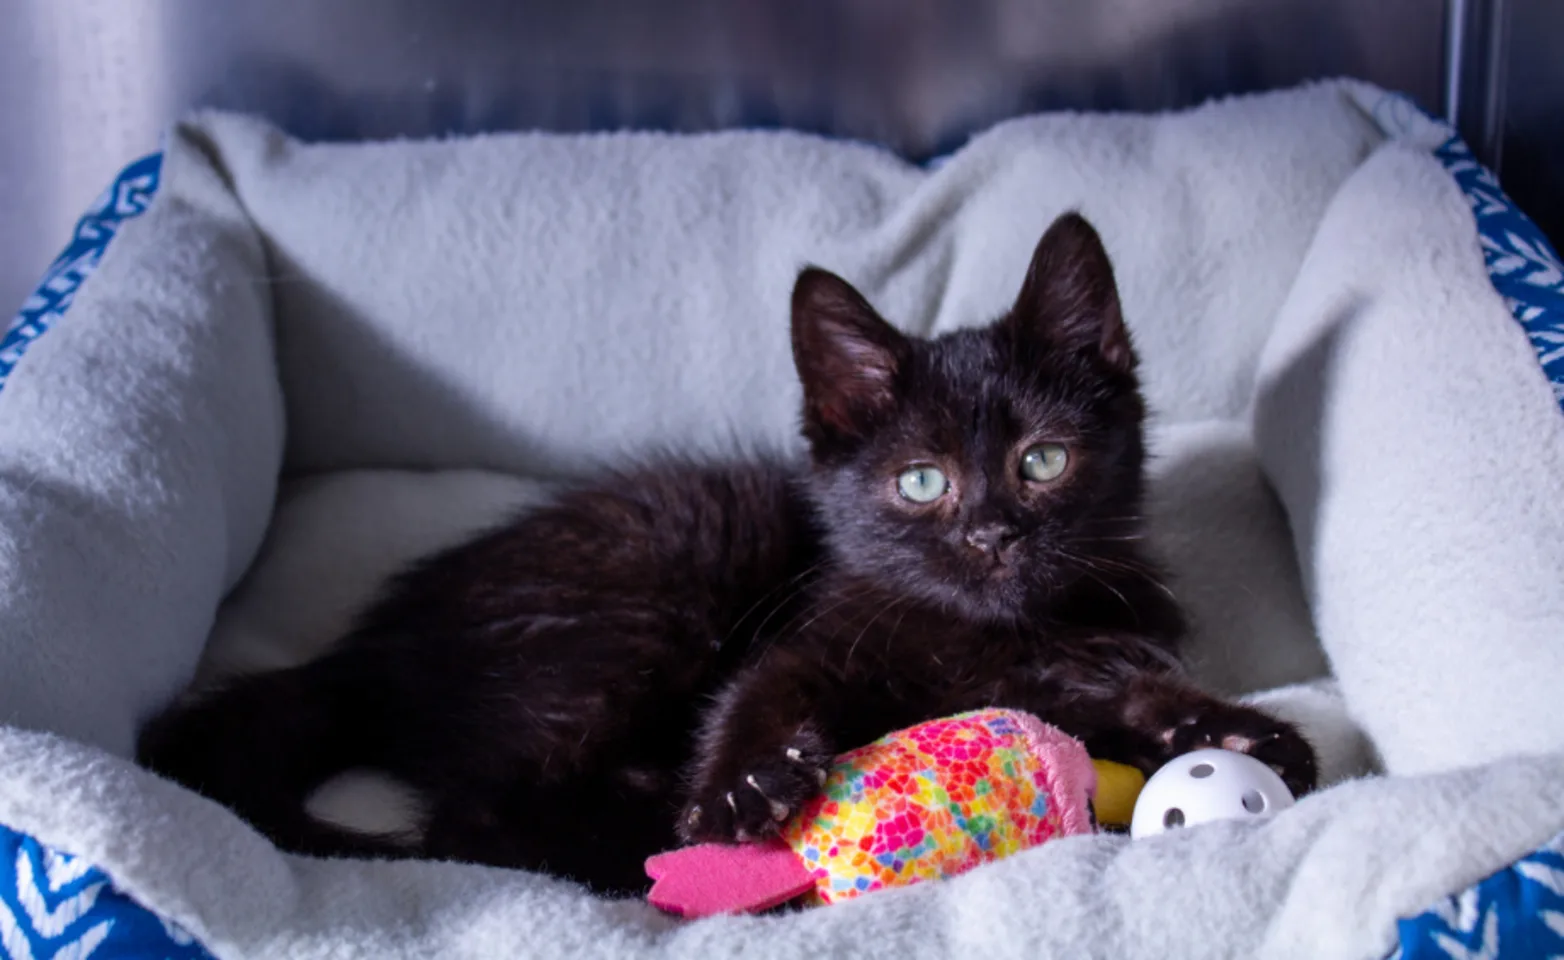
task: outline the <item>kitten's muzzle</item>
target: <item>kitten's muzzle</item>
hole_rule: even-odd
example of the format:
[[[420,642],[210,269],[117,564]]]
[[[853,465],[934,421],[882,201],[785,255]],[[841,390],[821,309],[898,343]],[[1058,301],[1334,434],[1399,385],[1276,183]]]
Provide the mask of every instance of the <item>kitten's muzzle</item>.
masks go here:
[[[1001,524],[991,524],[972,528],[966,533],[965,540],[968,546],[982,554],[996,564],[1003,561],[1020,535],[1013,527]]]

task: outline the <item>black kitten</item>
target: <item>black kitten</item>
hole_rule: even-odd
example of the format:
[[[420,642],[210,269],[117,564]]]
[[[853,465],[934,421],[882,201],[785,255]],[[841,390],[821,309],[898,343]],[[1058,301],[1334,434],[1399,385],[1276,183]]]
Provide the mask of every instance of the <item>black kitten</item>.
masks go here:
[[[474,541],[428,558],[394,580],[352,633],[318,662],[243,679],[163,713],[142,732],[145,764],[230,806],[282,846],[306,852],[439,857],[545,870],[615,892],[644,890],[643,858],[684,840],[745,840],[769,834],[815,792],[832,756],[908,724],[986,705],[1025,709],[1085,740],[1094,755],[1152,770],[1176,754],[1211,743],[1249,752],[1277,768],[1296,793],[1314,786],[1314,753],[1290,725],[1198,692],[1182,678],[1177,653],[1185,619],[1142,549],[1143,408],[1109,259],[1086,220],[1067,214],[1041,238],[1015,307],[994,325],[926,341],[900,335],[846,281],[814,268],[800,275],[793,296],[793,352],[804,390],[803,431],[812,453],[808,464],[653,465],[574,492]],[[352,835],[309,818],[302,804],[312,789],[348,767],[377,767],[421,790],[431,807],[420,838]]]

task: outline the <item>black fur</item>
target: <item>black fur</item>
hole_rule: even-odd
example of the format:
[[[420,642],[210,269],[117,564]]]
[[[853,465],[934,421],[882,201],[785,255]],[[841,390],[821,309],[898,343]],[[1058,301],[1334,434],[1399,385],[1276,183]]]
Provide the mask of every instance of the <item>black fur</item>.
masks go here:
[[[1210,743],[1246,750],[1277,767],[1296,792],[1314,785],[1314,753],[1294,729],[1261,713],[1205,696],[1183,680],[1177,655],[1185,618],[1143,548],[1143,405],[1108,257],[1086,220],[1067,214],[1042,237],[1015,307],[995,324],[926,341],[898,334],[847,282],[816,268],[800,274],[793,299],[793,353],[803,386],[808,464],[758,460],[727,464],[654,463],[590,485],[473,541],[424,560],[399,577],[332,653],[304,667],[246,678],[169,709],[144,729],[140,756],[148,766],[227,804],[283,846],[304,852],[446,858],[546,870],[610,891],[644,890],[643,858],[682,841],[760,838],[811,796],[832,756],[911,723],[990,704],[1027,709],[1085,740],[1095,755],[1152,770],[1176,754]],[[421,838],[372,838],[330,828],[309,818],[302,805],[311,790],[347,767],[377,767],[421,790],[431,807]],[[912,466],[937,466],[950,484],[946,495],[921,505],[899,493],[898,477]],[[1021,457],[1045,442],[1068,451],[1061,475],[1043,482],[1023,476]]]

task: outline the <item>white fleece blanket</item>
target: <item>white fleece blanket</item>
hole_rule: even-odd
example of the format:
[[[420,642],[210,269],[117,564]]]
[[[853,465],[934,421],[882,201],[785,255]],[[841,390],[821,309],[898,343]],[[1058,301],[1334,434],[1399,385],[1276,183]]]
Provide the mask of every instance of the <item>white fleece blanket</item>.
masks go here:
[[[1527,342],[1488,282],[1463,197],[1426,150],[1437,131],[1382,122],[1395,102],[1360,84],[1325,84],[1162,116],[1045,115],[1003,123],[929,171],[870,148],[788,134],[503,136],[441,142],[305,147],[254,120],[212,113],[175,128],[153,210],[126,227],[64,322],[33,346],[0,402],[0,822],[99,864],[131,895],[189,929],[220,957],[755,956],[1378,957],[1393,945],[1394,922],[1539,845],[1564,827],[1564,715],[1553,706],[1564,657],[1564,422]],[[931,333],[989,320],[1013,293],[1034,240],[1056,213],[1076,206],[1097,224],[1115,261],[1156,415],[1153,524],[1195,618],[1194,666],[1212,689],[1251,694],[1303,720],[1336,780],[1363,772],[1366,740],[1391,776],[1348,780],[1260,826],[1223,825],[1136,843],[1104,836],[1060,841],[954,880],[795,915],[677,923],[638,903],[597,902],[570,885],[515,872],[451,864],[318,861],[282,855],[224,810],[127,764],[136,723],[196,674],[289,662],[319,648],[389,562],[458,535],[505,505],[547,495],[543,484],[651,446],[791,445],[797,396],[786,341],[786,296],[798,266],[814,261],[846,275],[907,330]],[[272,522],[282,472],[336,475],[290,484]]]

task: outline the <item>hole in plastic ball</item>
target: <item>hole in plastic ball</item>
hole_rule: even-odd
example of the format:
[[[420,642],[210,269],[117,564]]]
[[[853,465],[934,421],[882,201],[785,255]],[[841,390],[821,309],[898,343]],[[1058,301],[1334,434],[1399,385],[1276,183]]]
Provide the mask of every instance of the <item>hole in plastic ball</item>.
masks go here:
[[[1201,779],[1211,776],[1215,769],[1209,764],[1203,762],[1192,767],[1189,771],[1190,776],[1194,778]]]
[[[1266,807],[1266,800],[1264,796],[1257,791],[1251,790],[1244,793],[1241,799],[1242,805],[1248,812],[1256,814],[1264,811]]]
[[[1183,826],[1185,822],[1185,817],[1181,809],[1177,808],[1171,808],[1164,813],[1163,822],[1164,827],[1169,829]]]

